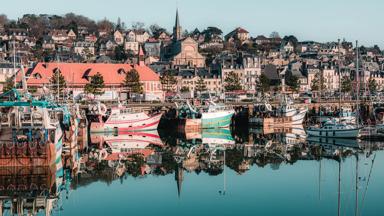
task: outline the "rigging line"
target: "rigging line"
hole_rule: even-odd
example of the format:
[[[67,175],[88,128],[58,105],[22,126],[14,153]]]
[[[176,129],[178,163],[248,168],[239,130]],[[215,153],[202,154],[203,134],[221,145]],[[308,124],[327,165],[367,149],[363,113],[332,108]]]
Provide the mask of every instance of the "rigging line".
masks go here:
[[[376,156],[376,152],[372,160],[372,162],[369,173],[367,182],[363,196],[362,201],[362,205],[361,209],[365,208],[364,207],[364,203],[367,191],[369,185],[370,179],[372,172],[374,163]]]

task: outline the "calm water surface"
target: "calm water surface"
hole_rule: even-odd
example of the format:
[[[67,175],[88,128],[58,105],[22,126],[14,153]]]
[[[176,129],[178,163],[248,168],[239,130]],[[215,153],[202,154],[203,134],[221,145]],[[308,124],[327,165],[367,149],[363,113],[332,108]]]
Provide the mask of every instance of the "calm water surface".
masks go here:
[[[92,144],[87,151],[81,154],[82,163],[79,174],[74,175],[74,171],[65,170],[66,176],[58,189],[60,195],[53,202],[52,215],[251,215],[356,215],[384,215],[384,207],[382,203],[384,199],[384,154],[381,142],[357,142],[345,140],[316,140],[306,141],[301,132],[291,131],[280,133],[263,134],[258,130],[239,129],[235,131],[216,130],[188,133],[181,133],[160,132],[161,143],[156,136],[142,135],[93,137]],[[107,151],[109,156],[100,160],[97,154],[101,144]],[[120,157],[120,162],[111,162],[115,152],[126,152],[125,158]],[[132,157],[132,149],[145,155]],[[44,209],[38,213],[44,215]]]

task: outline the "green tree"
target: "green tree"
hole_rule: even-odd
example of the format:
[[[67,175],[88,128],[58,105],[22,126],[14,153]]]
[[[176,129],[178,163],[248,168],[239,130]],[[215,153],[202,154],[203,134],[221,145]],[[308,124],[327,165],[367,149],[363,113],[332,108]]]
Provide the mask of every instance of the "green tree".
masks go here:
[[[298,92],[300,88],[300,85],[299,80],[297,76],[290,74],[292,73],[287,73],[286,77],[285,78],[286,83],[293,91]]]
[[[352,84],[351,80],[349,76],[343,76],[341,82],[341,92],[344,93],[351,92],[352,90]]]
[[[135,154],[128,156],[126,164],[127,172],[129,174],[133,176],[133,177],[137,177],[142,175],[142,170],[141,168],[145,165],[145,161],[144,160],[143,155],[139,154]]]
[[[126,60],[128,56],[124,49],[125,48],[121,45],[117,46],[116,46],[114,50],[114,56],[115,60],[120,61],[124,61]]]
[[[323,90],[325,89],[324,80],[320,73],[317,73],[312,81],[311,86],[311,90],[314,91],[318,91]]]
[[[13,87],[14,89],[14,76],[10,76],[12,77],[7,77],[4,84],[3,85],[3,92],[5,92],[10,91]]]
[[[227,92],[238,90],[242,90],[242,86],[241,85],[239,76],[234,72],[232,71],[230,72],[229,72],[224,81],[224,87],[225,91],[229,91]]]
[[[376,80],[371,78],[370,77],[368,84],[369,91],[372,93],[376,93],[377,91],[378,86]]]
[[[137,70],[135,69],[131,69],[126,75],[126,76],[123,82],[123,86],[129,94],[129,97],[131,93],[136,93],[140,94],[143,93],[143,89],[142,84],[140,81],[140,76]]]
[[[160,81],[162,85],[163,90],[167,92],[172,92],[174,89],[177,82],[176,78],[170,73],[172,72],[167,71],[166,70],[160,78]]]
[[[270,86],[270,81],[268,77],[264,74],[260,74],[262,75],[260,76],[256,86],[257,90],[261,92],[264,95],[268,90],[269,92]]]
[[[203,78],[201,77],[199,77],[198,81],[196,83],[196,88],[195,88],[197,92],[201,93],[202,92],[206,91],[207,89],[206,85]]]
[[[85,93],[89,94],[98,95],[102,95],[104,92],[104,90],[103,90],[105,86],[103,77],[98,71],[93,77],[92,75],[90,82],[86,84],[84,89]]]
[[[188,86],[183,86],[180,90],[180,92],[185,93],[185,92],[189,92],[190,90]]]
[[[64,77],[59,69],[56,69],[51,78],[50,79],[50,84],[52,93],[56,95],[59,93],[60,94],[62,94],[63,90],[67,87],[66,84],[65,78]]]

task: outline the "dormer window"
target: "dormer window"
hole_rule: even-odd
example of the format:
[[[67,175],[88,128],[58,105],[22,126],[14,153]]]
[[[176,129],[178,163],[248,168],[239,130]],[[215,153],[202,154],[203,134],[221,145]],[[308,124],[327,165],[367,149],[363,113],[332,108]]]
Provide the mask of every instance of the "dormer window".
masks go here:
[[[83,78],[87,80],[89,79],[89,75],[91,71],[91,68],[87,69],[84,73],[82,77]]]
[[[117,73],[118,71],[118,74],[125,74],[126,73],[124,69],[123,68],[119,68],[121,69],[118,69]]]

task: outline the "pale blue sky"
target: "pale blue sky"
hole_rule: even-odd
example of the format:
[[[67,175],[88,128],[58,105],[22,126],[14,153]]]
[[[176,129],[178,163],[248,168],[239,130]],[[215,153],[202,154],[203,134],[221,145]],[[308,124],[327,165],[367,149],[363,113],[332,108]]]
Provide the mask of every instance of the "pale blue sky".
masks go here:
[[[66,14],[68,11],[87,16],[93,19],[99,20],[105,17],[115,22],[119,16],[129,27],[133,21],[141,21],[148,25],[156,23],[171,30],[174,23],[176,5],[178,5],[181,23],[184,29],[193,30],[196,26],[200,29],[210,26],[218,26],[226,33],[238,26],[244,27],[254,36],[261,34],[268,35],[273,31],[277,31],[282,35],[293,34],[297,36],[299,40],[316,40],[320,42],[345,38],[350,41],[358,40],[365,45],[379,44],[384,49],[384,30],[383,26],[384,16],[384,0],[272,0],[153,0],[59,0],[13,0],[0,3],[1,7],[0,12],[6,14],[11,18],[16,18],[26,13]]]

